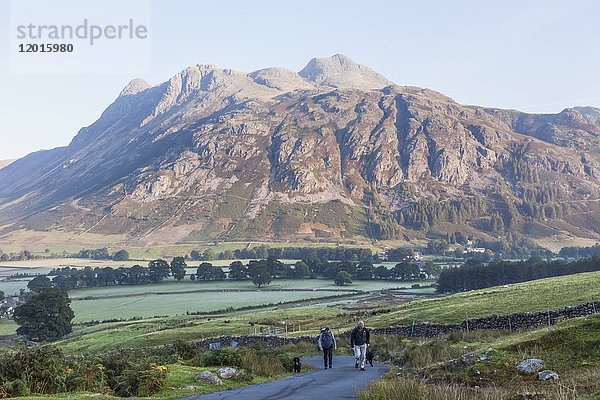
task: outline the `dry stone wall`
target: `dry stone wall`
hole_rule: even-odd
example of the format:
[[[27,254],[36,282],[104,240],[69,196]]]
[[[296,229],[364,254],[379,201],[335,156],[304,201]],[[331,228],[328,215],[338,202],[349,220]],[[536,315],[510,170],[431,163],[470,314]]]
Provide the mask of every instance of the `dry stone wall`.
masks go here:
[[[545,326],[553,325],[563,320],[592,315],[600,311],[600,302],[590,302],[575,306],[541,312],[518,313],[506,315],[493,315],[488,317],[468,319],[458,324],[445,324],[423,323],[381,328],[371,328],[371,335],[399,335],[409,337],[419,337],[432,338],[437,336],[454,332],[466,332],[476,330],[504,330],[509,331],[530,329]],[[274,347],[302,342],[316,344],[316,337],[305,336],[290,338],[279,336],[222,336],[218,338],[205,339],[197,342],[198,347],[224,347],[229,346],[233,343],[237,346],[245,346],[259,344],[263,344],[270,347]],[[349,337],[350,332],[345,332],[339,335]]]

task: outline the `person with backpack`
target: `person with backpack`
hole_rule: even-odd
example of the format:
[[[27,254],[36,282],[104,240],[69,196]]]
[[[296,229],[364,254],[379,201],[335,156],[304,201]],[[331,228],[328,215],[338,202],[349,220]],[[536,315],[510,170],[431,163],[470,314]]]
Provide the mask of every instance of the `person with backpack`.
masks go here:
[[[365,363],[367,348],[370,342],[370,334],[369,330],[365,328],[364,321],[360,320],[362,321],[358,321],[357,326],[352,330],[350,338],[351,343],[351,347],[354,352],[355,360],[355,368],[359,368],[359,362],[361,371],[365,371]]]
[[[319,350],[323,352],[324,364],[324,369],[332,368],[332,361],[333,351],[336,350],[336,341],[333,332],[327,327],[323,327],[318,338],[318,344]]]

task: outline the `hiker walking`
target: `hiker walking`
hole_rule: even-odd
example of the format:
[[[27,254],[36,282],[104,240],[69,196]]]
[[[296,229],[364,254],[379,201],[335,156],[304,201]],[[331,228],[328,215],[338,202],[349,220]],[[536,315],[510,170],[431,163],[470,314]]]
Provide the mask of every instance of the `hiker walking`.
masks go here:
[[[359,368],[359,363],[361,371],[365,371],[365,364],[367,349],[369,345],[370,341],[370,334],[369,330],[365,328],[364,321],[360,320],[362,321],[358,321],[357,326],[352,330],[351,335],[351,346],[354,352],[355,360],[355,368]]]
[[[333,332],[327,327],[322,328],[322,329],[318,339],[318,343],[319,349],[323,352],[324,364],[324,369],[332,368],[332,358],[333,352],[336,348],[336,341]]]

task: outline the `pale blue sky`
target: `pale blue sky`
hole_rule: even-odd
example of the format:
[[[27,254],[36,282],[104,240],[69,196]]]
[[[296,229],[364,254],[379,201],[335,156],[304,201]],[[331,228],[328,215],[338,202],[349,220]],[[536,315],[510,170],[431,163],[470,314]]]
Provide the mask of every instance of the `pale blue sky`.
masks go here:
[[[298,71],[312,58],[342,53],[370,67],[399,84],[426,87],[442,92],[460,103],[518,109],[530,112],[557,112],[566,107],[581,105],[600,106],[600,53],[597,48],[600,37],[600,2],[592,0],[557,1],[549,0],[483,2],[479,1],[343,1],[305,0],[296,2],[258,0],[216,1],[169,0],[152,2],[151,47],[152,72],[143,74],[10,75],[8,63],[8,1],[0,2],[0,22],[4,33],[0,38],[0,85],[2,92],[0,99],[1,136],[0,159],[15,158],[36,150],[66,145],[81,127],[91,124],[132,78],[141,77],[153,84],[161,83],[190,64],[212,64],[248,72],[270,66],[282,66]]]

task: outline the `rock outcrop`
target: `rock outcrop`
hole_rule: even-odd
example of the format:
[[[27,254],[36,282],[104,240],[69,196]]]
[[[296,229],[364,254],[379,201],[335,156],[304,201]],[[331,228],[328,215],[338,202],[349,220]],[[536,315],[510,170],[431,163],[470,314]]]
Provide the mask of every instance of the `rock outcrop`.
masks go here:
[[[219,385],[223,384],[223,382],[217,375],[212,372],[208,371],[203,371],[203,372],[195,376],[195,380],[198,381],[206,382]]]
[[[522,361],[516,366],[516,369],[522,372],[528,373],[531,374],[539,372],[543,367],[544,363],[543,360],[539,359],[526,359]]]
[[[239,371],[237,369],[230,367],[222,367],[224,368],[219,368],[217,372],[218,376],[223,379],[229,379],[239,375]]]
[[[538,372],[538,379],[543,381],[550,380],[558,380],[559,378],[559,374],[554,371],[550,370],[546,370]]]

